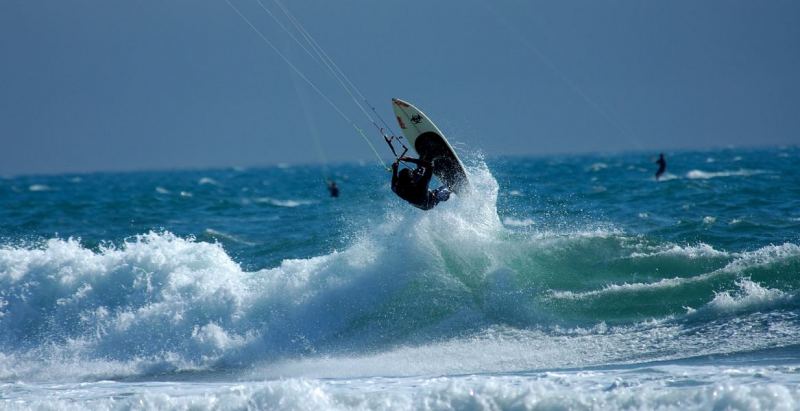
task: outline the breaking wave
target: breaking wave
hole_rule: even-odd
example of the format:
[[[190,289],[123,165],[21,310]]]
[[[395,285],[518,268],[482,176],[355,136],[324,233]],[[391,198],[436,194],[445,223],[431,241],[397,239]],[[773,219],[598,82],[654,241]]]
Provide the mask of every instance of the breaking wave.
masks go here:
[[[712,329],[681,336],[681,321],[696,322],[700,311],[709,325],[735,312],[758,321],[760,315],[772,315],[790,331],[797,320],[780,310],[796,307],[796,290],[800,283],[800,247],[790,242],[738,253],[718,250],[706,244],[681,245],[656,242],[611,228],[578,229],[564,232],[508,230],[505,226],[531,227],[532,220],[499,219],[495,205],[499,186],[484,165],[471,170],[476,194],[446,202],[428,213],[400,206],[388,212],[384,223],[361,230],[346,249],[310,258],[285,260],[277,267],[251,272],[244,270],[221,245],[165,232],[148,232],[120,243],[88,247],[76,238],[53,238],[34,245],[0,246],[0,379],[80,374],[97,377],[211,370],[270,364],[256,369],[262,375],[322,375],[342,367],[342,360],[358,375],[393,372],[397,375],[446,372],[501,371],[596,364],[634,358],[656,359],[785,344],[800,337],[800,329],[773,336],[715,336]],[[619,350],[647,339],[651,351],[633,354]],[[245,241],[221,231],[207,229],[209,236]],[[719,342],[714,346],[698,344],[703,339]],[[675,340],[661,341],[663,335],[675,335]]]

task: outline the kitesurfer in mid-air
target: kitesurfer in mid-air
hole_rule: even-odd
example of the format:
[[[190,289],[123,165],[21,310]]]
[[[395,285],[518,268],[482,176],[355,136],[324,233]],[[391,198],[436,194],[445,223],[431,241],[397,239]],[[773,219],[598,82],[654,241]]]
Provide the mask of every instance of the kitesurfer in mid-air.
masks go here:
[[[658,179],[663,175],[666,170],[666,163],[663,152],[661,153],[658,160],[655,163],[659,165],[659,167],[655,175],[656,180],[660,180]]]
[[[448,187],[444,185],[433,191],[427,190],[433,175],[433,164],[423,160],[407,157],[401,157],[392,164],[392,177],[391,188],[398,196],[415,206],[423,210],[429,210],[436,206],[439,202],[448,200],[450,193]],[[418,165],[415,170],[404,168],[398,172],[399,164],[400,160]]]

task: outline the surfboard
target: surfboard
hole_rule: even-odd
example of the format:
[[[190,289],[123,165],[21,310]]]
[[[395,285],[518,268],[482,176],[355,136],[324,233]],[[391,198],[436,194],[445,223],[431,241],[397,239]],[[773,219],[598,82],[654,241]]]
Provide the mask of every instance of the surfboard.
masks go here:
[[[469,181],[463,164],[452,147],[437,126],[420,110],[408,102],[393,97],[392,102],[394,112],[399,125],[406,139],[421,159],[433,163],[433,174],[454,192],[460,195],[469,189]]]

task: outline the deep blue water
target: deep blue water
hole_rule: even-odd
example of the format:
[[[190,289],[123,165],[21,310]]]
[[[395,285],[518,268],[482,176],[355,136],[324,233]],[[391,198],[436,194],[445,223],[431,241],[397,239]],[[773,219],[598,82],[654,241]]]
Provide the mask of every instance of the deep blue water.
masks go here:
[[[371,165],[292,166],[263,168],[10,177],[0,180],[0,399],[7,406],[131,407],[121,392],[149,407],[258,407],[323,408],[572,407],[752,408],[799,404],[800,316],[800,148],[776,148],[667,152],[668,174],[655,181],[655,153],[483,159],[465,154],[474,190],[425,213],[392,196],[387,172]],[[329,198],[323,180],[326,175],[339,181],[341,197]],[[317,390],[322,397],[307,397],[308,390]]]

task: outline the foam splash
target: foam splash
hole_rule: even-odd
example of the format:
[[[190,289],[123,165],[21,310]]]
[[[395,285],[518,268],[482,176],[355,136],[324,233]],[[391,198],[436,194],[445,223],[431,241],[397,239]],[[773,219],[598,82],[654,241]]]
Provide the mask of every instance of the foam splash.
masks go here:
[[[608,165],[606,163],[600,162],[596,162],[598,163],[594,163],[588,168],[593,172],[597,172],[602,170],[608,168]]]
[[[353,245],[345,250],[307,259],[285,260],[277,267],[256,272],[244,272],[219,244],[178,237],[168,232],[154,232],[130,238],[118,246],[106,245],[94,250],[84,247],[78,239],[51,239],[35,247],[0,247],[0,345],[20,362],[29,353],[42,351],[66,364],[76,357],[90,362],[97,358],[122,365],[111,367],[120,372],[147,372],[216,367],[219,363],[235,363],[298,353],[311,353],[345,344],[352,339],[368,345],[403,338],[405,334],[458,313],[461,307],[447,298],[468,299],[470,291],[448,274],[457,260],[473,253],[480,271],[491,265],[486,250],[502,228],[494,208],[498,189],[487,169],[477,171],[474,182],[484,195],[465,196],[420,216],[418,211],[407,207],[392,213],[388,222],[358,235]],[[231,235],[209,228],[208,235],[232,239]],[[457,248],[467,254],[451,254]]]
[[[736,176],[747,177],[751,176],[766,173],[762,170],[754,170],[740,169],[733,171],[724,171],[714,172],[699,170],[691,170],[686,174],[686,178],[691,179],[709,179],[723,177],[729,177]]]
[[[139,344],[140,349],[121,356],[156,353],[170,348],[178,335],[190,335],[197,325],[208,326],[217,322],[233,325],[249,297],[243,273],[219,245],[185,240],[168,233],[149,233],[127,242],[120,248],[102,248],[98,253],[82,247],[77,240],[50,239],[39,249],[0,249],[0,297],[4,302],[0,323],[5,331],[0,339],[5,347],[20,347],[16,344],[67,343],[77,340],[94,343],[99,351],[109,350],[113,356],[121,352],[115,345],[130,347],[132,342]],[[150,329],[173,330],[161,341],[153,341]],[[179,341],[183,346],[192,339]]]
[[[666,172],[661,176],[659,177],[657,181],[661,182],[673,180],[678,179],[680,179],[680,177],[674,174],[667,172]]]
[[[535,221],[529,218],[519,219],[512,217],[505,217],[503,220],[503,225],[511,227],[528,227],[534,225]]]
[[[220,184],[219,182],[212,178],[208,177],[203,177],[198,180],[198,184],[201,185],[210,185],[219,186]]]
[[[675,244],[670,244],[658,246],[646,252],[632,252],[630,258],[645,258],[659,256],[673,256],[683,258],[695,259],[700,258],[722,258],[729,257],[730,253],[714,249],[712,246],[701,242],[695,245],[690,245],[682,246]]]
[[[706,305],[705,309],[720,313],[730,314],[745,311],[768,308],[789,302],[795,297],[793,295],[778,289],[773,289],[761,286],[757,283],[747,279],[741,279],[736,282],[737,291],[724,291],[716,293],[713,300]]]
[[[737,375],[724,367],[670,367],[662,366],[639,372],[621,370],[544,372],[534,375],[471,376],[416,378],[387,378],[345,381],[315,380],[300,378],[270,381],[221,383],[201,382],[186,384],[171,382],[147,383],[127,383],[107,382],[51,385],[40,387],[16,386],[4,405],[15,408],[79,410],[90,409],[147,409],[206,410],[229,409],[363,410],[533,409],[670,409],[693,410],[724,409],[763,409],[786,410],[796,409],[800,403],[800,389],[786,380],[794,373],[791,369],[756,368]]]
[[[28,187],[28,190],[32,192],[40,192],[51,191],[54,189],[53,188],[47,185],[43,184],[33,184]]]
[[[267,204],[278,207],[294,208],[299,206],[315,204],[317,202],[310,200],[305,200],[283,199],[277,199],[269,197],[261,197],[254,200],[256,203],[260,203]]]

